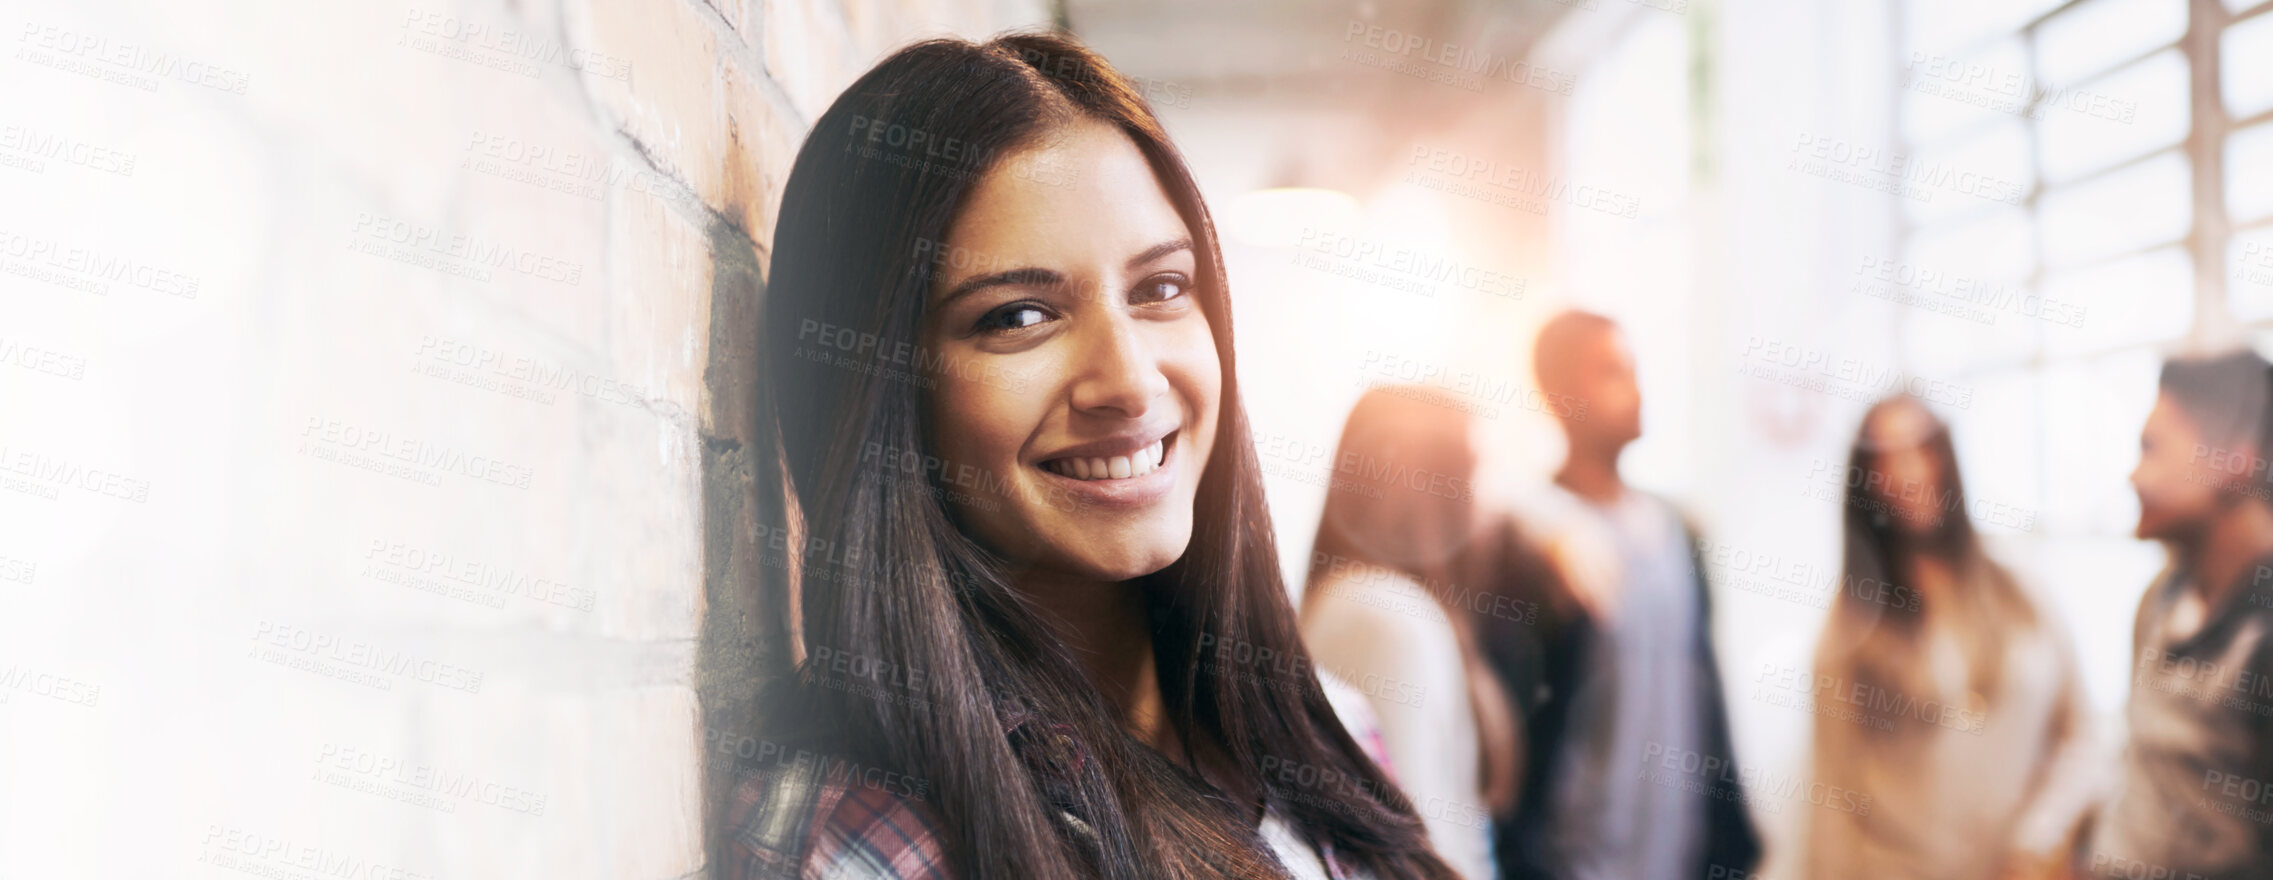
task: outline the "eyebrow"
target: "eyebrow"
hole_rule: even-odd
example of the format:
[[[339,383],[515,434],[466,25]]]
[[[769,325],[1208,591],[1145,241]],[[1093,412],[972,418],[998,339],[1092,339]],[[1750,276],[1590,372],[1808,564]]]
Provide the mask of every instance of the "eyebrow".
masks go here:
[[[1065,277],[1056,271],[1035,267],[1024,267],[1000,272],[978,275],[960,282],[941,299],[939,305],[944,306],[964,296],[987,288],[1003,286],[1049,286],[1063,283]],[[1148,247],[1127,261],[1124,268],[1132,272],[1142,266],[1177,252],[1191,250],[1193,246],[1190,238],[1178,238]]]

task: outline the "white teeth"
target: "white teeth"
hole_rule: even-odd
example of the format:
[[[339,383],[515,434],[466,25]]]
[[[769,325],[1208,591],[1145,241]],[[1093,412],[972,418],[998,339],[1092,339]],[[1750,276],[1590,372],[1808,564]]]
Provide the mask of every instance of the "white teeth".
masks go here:
[[[1125,479],[1143,476],[1156,470],[1164,461],[1165,446],[1164,439],[1128,456],[1073,458],[1058,459],[1045,463],[1043,467],[1061,475],[1083,480]]]

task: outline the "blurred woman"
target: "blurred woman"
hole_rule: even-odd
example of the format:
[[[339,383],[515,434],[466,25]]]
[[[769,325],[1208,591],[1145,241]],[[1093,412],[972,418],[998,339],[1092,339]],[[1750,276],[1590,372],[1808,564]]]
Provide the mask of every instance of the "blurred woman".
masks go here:
[[[1439,853],[1464,876],[1476,880],[1494,877],[1492,818],[1513,809],[1518,783],[1518,731],[1510,699],[1479,648],[1472,616],[1474,590],[1454,583],[1473,534],[1475,456],[1468,418],[1456,402],[1425,386],[1373,388],[1353,408],[1333,459],[1333,478],[1313,548],[1302,607],[1302,634],[1320,668],[1359,687],[1378,717],[1393,777],[1420,814]]]
[[[895,53],[852,84],[816,122],[788,175],[753,347],[767,358],[761,410],[782,452],[733,450],[764,482],[785,479],[803,521],[794,600],[799,668],[761,698],[758,758],[727,811],[722,878],[1449,878],[1420,821],[1349,732],[1308,665],[1280,571],[1233,359],[1230,304],[1216,236],[1190,171],[1131,82],[1068,36],[926,41]]]
[[[1944,425],[1915,399],[1894,396],[1872,407],[1863,420],[1846,471],[1844,570],[1816,658],[1814,782],[1857,793],[1866,810],[1809,810],[1814,826],[1807,839],[1806,876],[1826,880],[1861,878],[1937,880],[2043,876],[2065,856],[2061,848],[2089,799],[2082,733],[2084,714],[2075,661],[2062,629],[1985,551],[1972,525],[1950,435]]]
[[[2140,502],[2136,536],[2164,543],[2170,564],[2145,593],[2135,614],[2131,685],[2124,714],[2128,734],[2114,798],[2096,823],[2093,842],[2079,857],[2092,877],[2273,878],[2273,590],[2273,483],[2268,483],[2269,444],[2273,444],[2273,366],[2250,351],[2216,357],[2175,359],[2163,365],[2159,394],[2142,430],[2139,463],[2130,479]]]

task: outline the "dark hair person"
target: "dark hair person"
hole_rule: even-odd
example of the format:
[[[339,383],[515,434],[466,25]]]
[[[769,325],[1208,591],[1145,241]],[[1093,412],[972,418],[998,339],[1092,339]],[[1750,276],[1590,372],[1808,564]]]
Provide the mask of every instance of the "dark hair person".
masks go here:
[[[764,766],[735,793],[725,876],[1051,878],[1450,877],[1415,817],[1345,727],[1307,664],[1279,567],[1234,366],[1228,294],[1214,230],[1190,172],[1141,97],[1102,59],[1065,35],[1027,33],[980,44],[940,39],[903,48],[856,81],[813,126],[786,185],[759,331],[790,485],[803,522],[797,629],[806,654],[794,681],[767,696],[765,740],[801,757]]]
[[[1513,702],[1479,645],[1475,609],[1495,609],[1464,575],[1476,521],[1475,459],[1470,420],[1458,401],[1423,385],[1372,388],[1354,406],[1335,450],[1333,477],[1312,551],[1301,611],[1303,633],[1315,660],[1329,673],[1360,685],[1377,718],[1398,786],[1419,810],[1440,855],[1465,877],[1480,880],[1494,876],[1493,817],[1512,813],[1519,781],[1519,739]]]
[[[1711,592],[1705,567],[1697,563],[1698,532],[1671,502],[1626,484],[1618,466],[1623,450],[1642,433],[1642,399],[1633,352],[1615,321],[1597,314],[1566,310],[1543,324],[1533,349],[1535,374],[1569,445],[1564,463],[1522,516],[1525,535],[1545,547],[1563,577],[1538,581],[1531,594],[1542,614],[1529,635],[1510,632],[1510,646],[1535,651],[1545,675],[1529,689],[1527,770],[1532,780],[1502,838],[1510,878],[1570,880],[1704,880],[1749,874],[1758,860],[1760,841],[1747,809],[1746,775],[1736,760],[1712,637]],[[1494,662],[1511,681],[1522,681],[1521,663]],[[1502,574],[1511,595],[1523,595],[1522,582]],[[1521,572],[1523,552],[1505,556]],[[1500,546],[1503,554],[1524,544],[1510,539]]]
[[[2075,659],[2064,632],[1986,551],[1972,524],[1952,439],[1945,425],[1917,400],[1898,396],[1879,401],[1863,417],[1845,473],[1844,563],[1810,678],[1767,673],[1759,686],[1856,706],[1854,713],[1820,714],[1815,719],[1814,781],[1870,797],[1869,811],[1811,810],[1805,877],[1943,880],[2042,876],[2059,866],[2091,795],[2081,689]]]
[[[2273,460],[2273,365],[2250,351],[2172,360],[2162,368],[2159,394],[2142,430],[2139,463],[2130,478],[2140,502],[2136,536],[2165,544],[2170,564],[2141,598],[2135,620],[2132,677],[2125,714],[2128,736],[2114,797],[2096,823],[2094,839],[2081,856],[2089,876],[2273,877],[2273,787],[2273,597],[2273,509],[2266,465]]]

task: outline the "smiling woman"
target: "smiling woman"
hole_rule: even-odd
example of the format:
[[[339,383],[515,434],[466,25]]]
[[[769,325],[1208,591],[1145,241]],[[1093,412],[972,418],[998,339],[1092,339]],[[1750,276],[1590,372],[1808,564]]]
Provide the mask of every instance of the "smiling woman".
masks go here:
[[[1214,229],[1187,168],[1136,90],[1100,58],[1063,35],[1015,35],[984,44],[939,40],[904,48],[857,81],[817,122],[786,183],[769,289],[758,326],[790,494],[803,516],[805,556],[793,589],[802,662],[764,701],[765,728],[726,818],[728,877],[1450,877],[1414,814],[1350,731],[1305,656],[1283,582],[1234,371],[1228,298]]]

